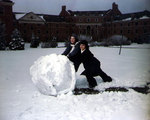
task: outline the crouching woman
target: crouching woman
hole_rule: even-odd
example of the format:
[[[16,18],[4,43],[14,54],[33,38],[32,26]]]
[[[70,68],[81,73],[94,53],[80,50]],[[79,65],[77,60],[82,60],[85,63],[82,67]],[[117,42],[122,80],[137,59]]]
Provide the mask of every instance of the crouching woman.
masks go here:
[[[85,69],[81,74],[81,75],[85,75],[89,84],[89,87],[92,88],[98,85],[97,84],[97,83],[94,77],[95,76],[100,76],[103,80],[105,82],[111,82],[112,80],[113,79],[104,72],[102,70],[100,67],[100,61],[96,58],[94,56],[89,49],[88,42],[86,40],[82,40],[80,43],[81,56],[80,57],[81,62],[82,62]]]

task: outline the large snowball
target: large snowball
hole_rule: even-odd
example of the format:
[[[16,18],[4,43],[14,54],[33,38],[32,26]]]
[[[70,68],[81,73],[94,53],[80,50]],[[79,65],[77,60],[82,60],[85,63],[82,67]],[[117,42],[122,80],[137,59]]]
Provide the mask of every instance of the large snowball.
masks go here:
[[[31,67],[30,69],[30,73],[32,77],[32,80],[33,82],[41,93],[48,95],[56,95],[69,92],[73,90],[75,86],[76,79],[75,78],[75,72],[73,64],[72,64],[66,56],[62,55],[50,54],[52,55],[43,56],[41,57],[36,61],[34,63]]]

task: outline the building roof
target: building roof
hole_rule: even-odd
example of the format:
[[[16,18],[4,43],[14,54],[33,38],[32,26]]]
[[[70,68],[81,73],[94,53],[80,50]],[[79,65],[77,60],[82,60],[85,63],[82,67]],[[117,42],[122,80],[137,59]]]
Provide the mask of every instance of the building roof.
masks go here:
[[[23,17],[26,13],[16,13],[18,14],[14,14],[16,19],[17,20],[18,20]]]
[[[99,11],[74,11],[68,10],[69,13],[74,16],[93,16],[91,15],[96,16],[103,16],[109,11],[111,10]]]
[[[43,20],[44,18],[46,22],[65,22],[65,21],[64,17],[56,15],[44,15],[43,18]]]
[[[27,13],[21,12],[14,12],[14,13],[16,20],[22,19],[22,18],[28,14],[32,14],[31,13],[39,17],[43,20],[47,22],[65,22],[65,18],[61,16],[57,15],[53,15],[43,14],[39,14],[31,12]]]
[[[123,14],[119,16],[115,16],[114,20],[118,20],[121,21],[119,20],[126,21],[134,20],[143,19],[149,19],[150,17],[150,11],[145,10],[145,11],[136,12],[132,13],[129,13]]]
[[[44,24],[45,20],[40,16],[39,16],[36,14],[32,12],[28,12],[30,13],[15,14],[15,17],[19,22],[24,23],[39,23]]]
[[[7,0],[0,0],[1,1],[7,2],[11,2],[13,1]]]
[[[0,0],[0,3],[6,5],[11,5],[11,6],[15,3],[10,0]]]
[[[130,17],[139,18],[145,15],[150,17],[150,11],[145,10],[145,11],[136,12],[132,13],[122,14],[122,18],[126,18]]]

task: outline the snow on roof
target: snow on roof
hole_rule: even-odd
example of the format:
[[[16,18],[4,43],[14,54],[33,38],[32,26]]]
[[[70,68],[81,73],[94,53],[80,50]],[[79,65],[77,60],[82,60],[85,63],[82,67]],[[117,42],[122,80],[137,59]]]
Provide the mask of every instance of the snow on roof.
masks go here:
[[[130,21],[131,19],[131,17],[127,18],[122,20],[123,21]]]
[[[17,20],[24,16],[26,14],[15,14]]]
[[[42,14],[41,16],[38,16],[45,21],[45,20],[43,16]]]
[[[149,19],[150,17],[146,16],[142,16],[142,17],[139,18],[141,19]]]

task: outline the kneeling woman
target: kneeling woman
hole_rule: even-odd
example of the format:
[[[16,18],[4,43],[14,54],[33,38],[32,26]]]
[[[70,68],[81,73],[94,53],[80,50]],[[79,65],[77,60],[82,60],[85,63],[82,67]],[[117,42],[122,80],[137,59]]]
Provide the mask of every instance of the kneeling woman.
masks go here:
[[[81,75],[85,75],[89,84],[89,87],[92,88],[98,85],[97,84],[97,83],[94,77],[95,76],[100,76],[103,80],[105,82],[111,82],[112,80],[112,78],[105,73],[104,73],[100,67],[100,61],[94,57],[94,56],[89,49],[88,42],[86,40],[82,40],[80,43],[81,55],[80,60],[81,58],[81,62],[82,62],[85,69],[81,74]]]

